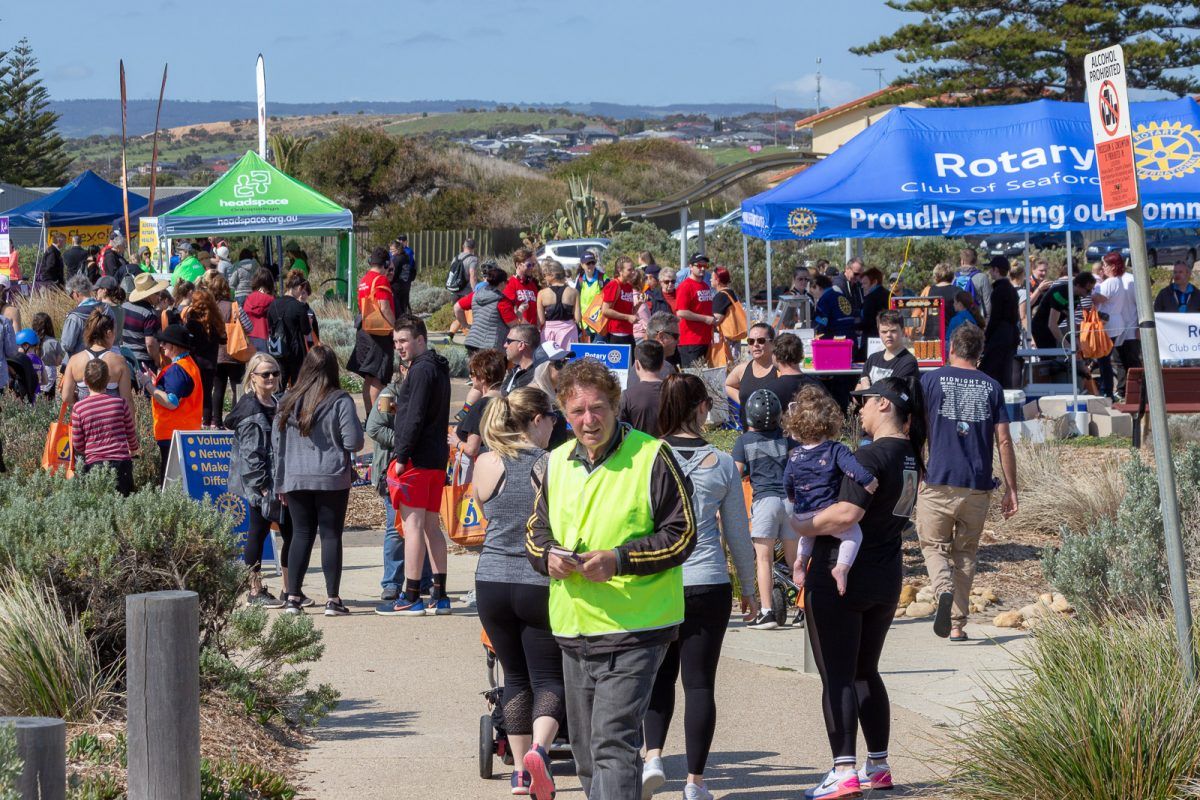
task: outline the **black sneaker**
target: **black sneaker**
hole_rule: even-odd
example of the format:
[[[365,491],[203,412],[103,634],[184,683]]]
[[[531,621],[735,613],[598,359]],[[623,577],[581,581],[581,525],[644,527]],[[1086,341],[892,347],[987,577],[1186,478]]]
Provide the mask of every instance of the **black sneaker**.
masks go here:
[[[806,626],[806,619],[805,610],[801,608],[798,608],[792,624],[796,629],[804,629]]]
[[[300,596],[301,598],[299,602],[300,606],[305,608],[313,606],[316,603],[312,599],[305,595],[301,594]]]
[[[276,603],[276,598],[265,587],[258,592],[250,592],[247,598],[247,606],[253,606],[274,607]]]
[[[324,609],[324,616],[331,617],[350,615],[351,611],[339,600],[328,600]]]
[[[289,597],[284,603],[282,610],[284,614],[293,615],[300,615],[304,613],[300,602],[294,600]]]
[[[938,595],[937,602],[937,607],[933,624],[933,631],[935,635],[941,638],[948,638],[951,631],[951,618],[953,599],[952,593],[948,592],[944,592]]]
[[[762,609],[752,622],[748,623],[747,627],[756,630],[772,630],[778,628],[778,623],[773,612],[769,609]]]

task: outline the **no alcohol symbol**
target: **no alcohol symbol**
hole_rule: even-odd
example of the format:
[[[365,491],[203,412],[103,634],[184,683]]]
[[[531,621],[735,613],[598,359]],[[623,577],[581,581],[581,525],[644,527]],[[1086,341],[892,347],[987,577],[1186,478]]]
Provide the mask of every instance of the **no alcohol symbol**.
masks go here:
[[[1116,88],[1111,80],[1105,80],[1102,84],[1098,93],[1100,118],[1106,134],[1113,137],[1117,132],[1120,120],[1120,111]]]

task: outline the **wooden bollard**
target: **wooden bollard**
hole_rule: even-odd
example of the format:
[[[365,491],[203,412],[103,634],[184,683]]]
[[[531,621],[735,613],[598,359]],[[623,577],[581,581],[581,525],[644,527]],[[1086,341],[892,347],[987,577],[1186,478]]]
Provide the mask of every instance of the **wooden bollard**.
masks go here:
[[[0,729],[11,727],[15,729],[18,753],[24,764],[15,789],[22,800],[66,800],[66,731],[64,721],[56,718],[42,717],[0,717]]]
[[[198,594],[190,591],[162,591],[126,597],[128,800],[195,800],[200,797],[199,636]]]

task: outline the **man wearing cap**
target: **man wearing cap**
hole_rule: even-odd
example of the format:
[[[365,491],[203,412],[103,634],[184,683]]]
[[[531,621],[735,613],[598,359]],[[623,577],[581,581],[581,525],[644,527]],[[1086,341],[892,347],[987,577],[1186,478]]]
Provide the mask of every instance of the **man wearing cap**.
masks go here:
[[[69,357],[84,349],[83,334],[84,325],[88,317],[97,306],[102,307],[107,315],[112,316],[112,308],[93,298],[93,286],[85,274],[77,274],[66,281],[65,290],[78,305],[69,312],[64,320],[60,340],[63,348]]]
[[[391,283],[396,312],[397,316],[410,313],[410,293],[412,283],[415,279],[417,268],[412,251],[407,245],[407,237],[402,234],[390,245],[390,263],[392,270]]]
[[[43,253],[35,271],[35,282],[52,283],[62,287],[64,283],[65,263],[61,248],[65,241],[65,236],[60,232],[55,231],[52,235],[49,245]]]
[[[160,485],[165,474],[173,434],[177,431],[199,430],[202,424],[203,408],[203,395],[200,371],[191,354],[193,343],[192,336],[182,324],[172,324],[155,334],[166,365],[156,374],[145,368],[139,373],[138,384],[150,394],[153,420],[153,433],[160,452]]]
[[[989,269],[992,280],[991,299],[991,312],[986,318],[984,351],[979,365],[980,370],[1000,383],[1004,389],[1014,388],[1014,364],[1019,343],[1020,303],[1016,289],[1009,280],[1010,262],[1005,256],[997,255],[989,262]]]
[[[706,357],[713,340],[713,331],[720,318],[713,313],[713,292],[705,280],[709,263],[708,257],[702,253],[691,257],[689,273],[685,279],[679,282],[676,291],[675,311],[680,320],[679,352],[682,366],[686,367]]]
[[[170,282],[164,280],[158,280],[150,273],[142,273],[133,278],[133,289],[122,307],[125,315],[123,335],[120,344],[130,350],[139,366],[155,369],[158,363],[159,347],[156,336],[161,328],[160,314]]]
[[[183,242],[178,249],[181,259],[172,273],[171,278],[172,287],[182,280],[193,283],[205,273],[205,268],[195,255],[195,249],[191,243]]]
[[[949,342],[949,365],[923,375],[920,382],[925,401],[929,448],[927,472],[918,493],[915,522],[924,558],[937,601],[934,634],[956,642],[968,639],[963,631],[969,610],[968,602],[977,562],[977,549],[993,491],[1000,485],[993,475],[993,452],[998,444],[1005,487],[1000,508],[1005,519],[1018,511],[1016,463],[1001,384],[976,368],[984,347],[984,333],[975,325],[960,325]]]

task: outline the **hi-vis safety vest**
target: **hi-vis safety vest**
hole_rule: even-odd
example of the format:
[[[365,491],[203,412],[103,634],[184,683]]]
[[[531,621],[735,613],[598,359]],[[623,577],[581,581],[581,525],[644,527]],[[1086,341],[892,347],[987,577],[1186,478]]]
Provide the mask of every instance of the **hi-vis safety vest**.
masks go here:
[[[179,404],[174,410],[161,405],[156,401],[152,401],[153,430],[155,441],[169,441],[176,430],[199,430],[202,425],[204,392],[199,368],[190,354],[172,363],[179,365],[193,381],[193,391],[186,397],[180,398]],[[161,370],[156,377],[156,385],[171,366],[170,364]]]
[[[556,539],[566,548],[580,552],[610,549],[650,534],[654,526],[649,491],[653,463],[663,443],[637,430],[629,430],[620,446],[600,467],[590,472],[580,463],[569,458],[575,445],[574,441],[563,444],[551,453],[548,466],[547,495],[550,525]],[[650,575],[617,575],[605,583],[595,583],[578,574],[551,581],[549,603],[551,625],[554,635],[568,638],[660,629],[680,624],[684,613],[682,567],[675,567]]]

